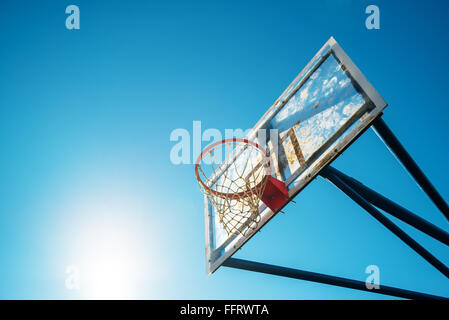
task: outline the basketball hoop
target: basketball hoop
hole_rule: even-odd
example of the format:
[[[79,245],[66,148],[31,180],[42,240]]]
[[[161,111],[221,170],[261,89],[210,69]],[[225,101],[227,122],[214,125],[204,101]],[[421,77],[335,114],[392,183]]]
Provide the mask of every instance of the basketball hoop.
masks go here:
[[[229,235],[239,233],[244,235],[251,230],[255,230],[260,220],[260,200],[276,213],[288,200],[288,194],[284,183],[270,176],[270,158],[267,152],[258,144],[249,140],[233,138],[213,143],[204,149],[195,163],[195,174],[202,192],[208,196],[218,214],[220,222]]]

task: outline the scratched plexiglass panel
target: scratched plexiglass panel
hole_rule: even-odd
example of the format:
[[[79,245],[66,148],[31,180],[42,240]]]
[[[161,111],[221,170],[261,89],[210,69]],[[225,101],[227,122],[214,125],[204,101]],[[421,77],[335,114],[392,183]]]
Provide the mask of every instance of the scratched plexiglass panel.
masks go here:
[[[227,240],[228,236],[228,235],[221,222],[218,213],[216,213],[215,208],[214,209],[212,205],[213,222],[214,234],[214,249],[218,248],[219,247]]]
[[[298,177],[291,182],[287,187],[288,191],[303,183],[309,173],[316,171],[318,166],[320,165],[319,162],[319,158],[318,161],[307,168],[307,170],[300,173]],[[336,138],[336,140],[331,143],[328,149],[331,150],[335,148],[341,143],[345,136],[344,133]],[[362,120],[361,119],[357,119],[343,132],[346,133],[351,132],[355,130],[355,128],[361,124]]]
[[[341,135],[354,119],[355,114],[368,106],[368,98],[356,89],[341,63],[330,53],[327,58],[320,64],[303,84],[270,121],[269,125],[270,129],[278,129],[280,137],[280,165],[284,179],[288,178],[293,172],[302,166],[318,152],[322,146],[337,135]]]
[[[326,45],[314,58],[308,66],[301,72],[301,76],[297,77],[291,84],[288,89],[284,92],[278,100],[281,101],[285,100],[291,93],[301,82],[305,78],[309,76],[309,74],[316,65],[320,61],[322,57],[328,53],[330,49],[330,45]]]
[[[316,66],[316,65],[320,63],[321,59],[331,51],[331,46],[328,44],[322,48],[306,67],[280,96],[272,107],[262,118],[259,122],[264,125],[268,119],[271,119],[273,115],[279,111],[280,105],[289,98],[291,92],[295,90],[302,82],[310,76],[310,74]],[[256,131],[261,128],[256,126],[255,131]]]

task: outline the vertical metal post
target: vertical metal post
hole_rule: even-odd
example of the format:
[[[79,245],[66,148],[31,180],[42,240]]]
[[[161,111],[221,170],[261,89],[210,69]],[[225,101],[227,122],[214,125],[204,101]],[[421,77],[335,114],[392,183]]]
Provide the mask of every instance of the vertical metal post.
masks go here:
[[[330,181],[364,209],[380,222],[388,229],[397,236],[405,243],[448,278],[449,278],[449,269],[440,261],[428,251],[385,216],[343,181],[337,176],[325,169],[322,170],[321,175]]]
[[[373,190],[363,184],[359,181],[330,166],[325,169],[332,174],[336,175],[373,205],[387,212],[397,218],[421,231],[441,242],[449,246],[449,233],[422,218]]]
[[[371,292],[372,293],[382,294],[409,299],[417,299],[421,300],[436,299],[441,300],[446,298],[422,293],[398,288],[381,285],[379,289],[368,289],[365,282],[313,272],[267,264],[234,258],[228,258],[223,264],[223,266],[245,270],[280,276],[320,283],[336,286]]]
[[[449,206],[416,163],[410,155],[405,149],[384,121],[379,116],[373,123],[373,128],[376,133],[381,139],[387,145],[389,149],[403,165],[423,190],[440,210],[449,222]]]

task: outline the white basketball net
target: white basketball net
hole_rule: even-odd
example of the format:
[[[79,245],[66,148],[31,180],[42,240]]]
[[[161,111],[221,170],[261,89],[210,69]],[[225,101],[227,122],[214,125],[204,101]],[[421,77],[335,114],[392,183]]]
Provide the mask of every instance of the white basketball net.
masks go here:
[[[256,146],[243,141],[230,141],[216,146],[207,151],[203,156],[198,168],[199,177],[206,187],[199,182],[200,187],[210,200],[219,216],[219,221],[229,235],[236,234],[244,234],[255,229],[260,221],[259,207],[261,198],[265,188],[269,171],[269,161],[263,151]],[[226,161],[221,161],[224,155]]]

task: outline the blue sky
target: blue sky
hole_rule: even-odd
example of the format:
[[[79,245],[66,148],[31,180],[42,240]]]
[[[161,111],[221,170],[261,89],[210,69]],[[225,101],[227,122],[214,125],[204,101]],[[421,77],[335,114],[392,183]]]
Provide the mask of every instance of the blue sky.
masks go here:
[[[192,131],[192,121],[201,120],[203,129],[251,128],[324,43],[333,36],[388,103],[384,118],[445,198],[449,200],[449,185],[446,167],[449,112],[447,106],[448,1],[266,1],[207,1],[158,3],[147,1],[2,1],[0,13],[0,198],[0,299],[59,299],[112,297],[162,299],[377,299],[385,296],[225,268],[210,276],[205,275],[203,202],[191,165],[173,165],[170,161],[170,133],[178,127]],[[318,177],[286,209],[286,214],[277,216],[237,253],[236,257],[365,280],[365,267],[372,264],[380,266],[382,284],[449,296],[448,280],[332,185]],[[449,225],[370,129],[334,162],[335,167],[355,177],[448,231]],[[444,262],[449,263],[449,248],[398,222]],[[380,6],[381,30],[365,29],[365,7],[371,3]],[[65,29],[65,7],[77,3],[81,12],[81,30]],[[66,289],[68,265],[79,269],[81,289]]]

